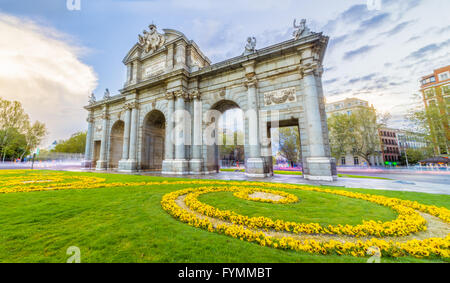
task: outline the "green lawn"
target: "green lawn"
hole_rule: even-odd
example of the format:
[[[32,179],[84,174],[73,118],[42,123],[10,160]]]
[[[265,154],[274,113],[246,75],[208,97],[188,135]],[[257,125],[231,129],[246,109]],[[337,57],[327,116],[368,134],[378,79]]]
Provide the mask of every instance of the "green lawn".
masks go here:
[[[181,223],[162,210],[160,203],[163,194],[193,185],[163,185],[152,187],[125,187],[0,194],[0,262],[65,262],[68,257],[65,252],[69,246],[76,246],[81,249],[81,262],[366,262],[367,259],[332,255],[324,256],[292,251],[286,251],[265,247],[213,233]],[[214,193],[202,196],[202,200],[215,205],[249,215],[263,215],[289,220],[335,224],[358,224],[364,219],[388,220],[395,218],[395,213],[387,208],[359,200],[311,192],[299,191],[294,193],[300,198],[300,203],[285,205],[272,205],[247,201],[235,198],[226,193]],[[345,189],[348,190],[397,197],[450,208],[450,196],[388,191],[381,191],[358,189]],[[64,173],[70,175],[85,175],[105,177],[110,182],[161,181],[164,180],[175,181],[180,179],[111,174],[79,173]],[[421,262],[440,261],[409,258],[382,258],[382,262]]]
[[[338,177],[353,178],[375,179],[390,180],[392,179],[382,177],[370,176],[356,175],[342,174],[338,174]],[[290,171],[278,170],[274,170],[274,174],[289,175],[302,175],[302,172],[298,171]],[[223,172],[245,172],[245,169],[238,169],[240,170],[229,168],[223,168],[219,170]]]

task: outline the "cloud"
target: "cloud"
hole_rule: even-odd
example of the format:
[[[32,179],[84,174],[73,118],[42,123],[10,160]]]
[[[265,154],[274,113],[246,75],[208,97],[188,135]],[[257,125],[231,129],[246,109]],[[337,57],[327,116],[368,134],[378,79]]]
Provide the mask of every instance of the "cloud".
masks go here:
[[[378,15],[374,16],[368,20],[362,21],[359,27],[359,31],[362,32],[367,30],[373,28],[377,27],[381,25],[388,20],[389,16],[389,13],[385,13]]]
[[[397,34],[404,30],[404,29],[412,23],[415,21],[405,21],[407,22],[403,22],[397,25],[393,28],[390,30],[386,32],[382,33],[382,35],[392,36]]]
[[[415,41],[421,38],[421,36],[413,36],[409,38],[405,43],[409,43],[413,41]]]
[[[32,21],[0,13],[0,97],[10,100],[16,100],[22,103],[26,112],[30,114],[31,118],[45,123],[50,133],[47,143],[53,140],[68,136],[74,132],[85,129],[85,120],[81,118],[87,115],[82,107],[86,104],[88,95],[96,87],[97,79],[93,69],[80,61],[79,57],[83,55],[87,49],[75,44],[73,39],[68,36],[53,29],[39,25]]]
[[[378,46],[374,45],[366,45],[357,49],[346,52],[344,54],[343,58],[346,60],[350,60],[360,55],[367,53]]]
[[[376,75],[376,73],[374,73],[361,77],[355,78],[348,81],[348,84],[353,84],[357,82],[368,81],[372,80]]]
[[[331,84],[340,80],[337,78],[332,78],[334,79],[326,80],[322,83],[325,84]]]
[[[446,47],[450,45],[450,39],[440,43],[435,43],[427,45],[413,52],[406,57],[406,59],[420,59],[430,54],[435,53]]]

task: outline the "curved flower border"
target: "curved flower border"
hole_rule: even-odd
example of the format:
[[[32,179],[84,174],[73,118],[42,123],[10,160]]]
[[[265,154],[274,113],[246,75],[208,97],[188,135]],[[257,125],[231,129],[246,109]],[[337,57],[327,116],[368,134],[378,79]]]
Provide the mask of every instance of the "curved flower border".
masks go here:
[[[419,258],[428,257],[439,257],[446,258],[450,257],[449,246],[450,248],[450,234],[443,238],[430,238],[422,240],[413,240],[403,243],[374,238],[370,240],[364,241],[359,240],[355,243],[349,242],[343,242],[332,240],[325,242],[320,242],[313,240],[300,241],[290,237],[284,237],[280,239],[265,235],[263,231],[251,229],[239,224],[219,224],[215,226],[208,218],[201,218],[185,210],[176,204],[176,200],[183,195],[187,195],[185,199],[187,205],[189,206],[188,201],[194,201],[199,189],[191,188],[169,193],[163,196],[161,203],[163,209],[174,217],[191,226],[205,229],[209,231],[227,235],[237,239],[255,242],[261,245],[276,248],[293,250],[326,255],[327,254],[349,255],[357,257],[364,257],[370,248],[375,246],[379,248],[383,255],[392,257],[411,256]],[[403,205],[410,205],[409,208],[416,209],[423,211],[438,217],[448,222],[448,215],[450,211],[444,208],[439,208],[393,198],[383,197],[390,203],[400,203]],[[356,193],[345,191],[335,191],[313,187],[307,188],[302,186],[298,189],[305,189],[315,191],[323,191],[351,197],[370,199],[377,203],[380,199],[380,196]],[[285,187],[293,188],[290,184]],[[190,200],[189,195],[193,196]]]

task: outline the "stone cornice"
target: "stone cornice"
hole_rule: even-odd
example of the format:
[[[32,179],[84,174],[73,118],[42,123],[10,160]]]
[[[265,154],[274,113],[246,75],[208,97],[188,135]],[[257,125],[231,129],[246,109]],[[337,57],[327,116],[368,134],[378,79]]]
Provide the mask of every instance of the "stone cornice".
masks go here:
[[[191,73],[191,76],[201,76],[208,75],[221,70],[229,68],[238,68],[247,62],[252,60],[256,60],[256,62],[269,58],[277,53],[285,54],[290,49],[295,51],[299,47],[308,43],[316,45],[320,48],[320,60],[322,60],[328,41],[328,37],[322,35],[322,33],[316,33],[309,36],[307,36],[298,40],[293,39],[276,44],[259,50],[251,55],[235,57],[212,65],[203,68],[198,71]]]
[[[126,94],[119,94],[121,95],[116,95],[111,97],[111,98],[106,100],[103,99],[96,102],[95,103],[84,107],[87,110],[92,111],[96,108],[109,104],[121,101],[121,100],[125,100],[125,98]]]
[[[205,67],[195,72],[190,72],[185,69],[179,69],[153,77],[147,79],[135,84],[127,86],[120,90],[122,94],[119,96],[113,96],[111,100],[105,101],[101,100],[92,105],[84,107],[88,110],[95,108],[106,103],[109,104],[124,99],[125,95],[123,94],[130,92],[136,92],[160,84],[165,84],[169,80],[174,79],[178,76],[187,80],[204,76],[213,75],[218,72],[222,72],[231,69],[238,69],[243,67],[247,62],[252,61],[258,62],[278,55],[282,55],[291,52],[298,52],[299,47],[306,45],[310,48],[314,46],[319,50],[319,58],[317,58],[318,64],[322,63],[323,57],[328,41],[328,37],[321,34],[323,33],[317,33],[304,37],[297,40],[291,39],[259,50],[253,54],[245,56],[239,56],[211,65]],[[167,44],[175,42],[177,40],[165,43]]]

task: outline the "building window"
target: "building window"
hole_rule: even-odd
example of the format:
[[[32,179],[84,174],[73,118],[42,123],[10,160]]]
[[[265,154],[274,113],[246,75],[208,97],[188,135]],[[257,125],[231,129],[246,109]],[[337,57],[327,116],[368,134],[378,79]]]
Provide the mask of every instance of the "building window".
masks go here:
[[[442,87],[442,91],[444,95],[450,95],[450,85],[446,85]]]
[[[450,73],[448,70],[447,72],[441,73],[438,75],[440,81],[442,81],[446,80],[450,78]]]
[[[425,98],[427,99],[433,97],[434,97],[434,89],[428,89],[430,90],[426,90],[425,93]]]
[[[341,165],[346,165],[346,159],[347,158],[343,157],[341,159]]]
[[[355,165],[359,165],[359,158],[358,157],[354,157],[354,163]]]

